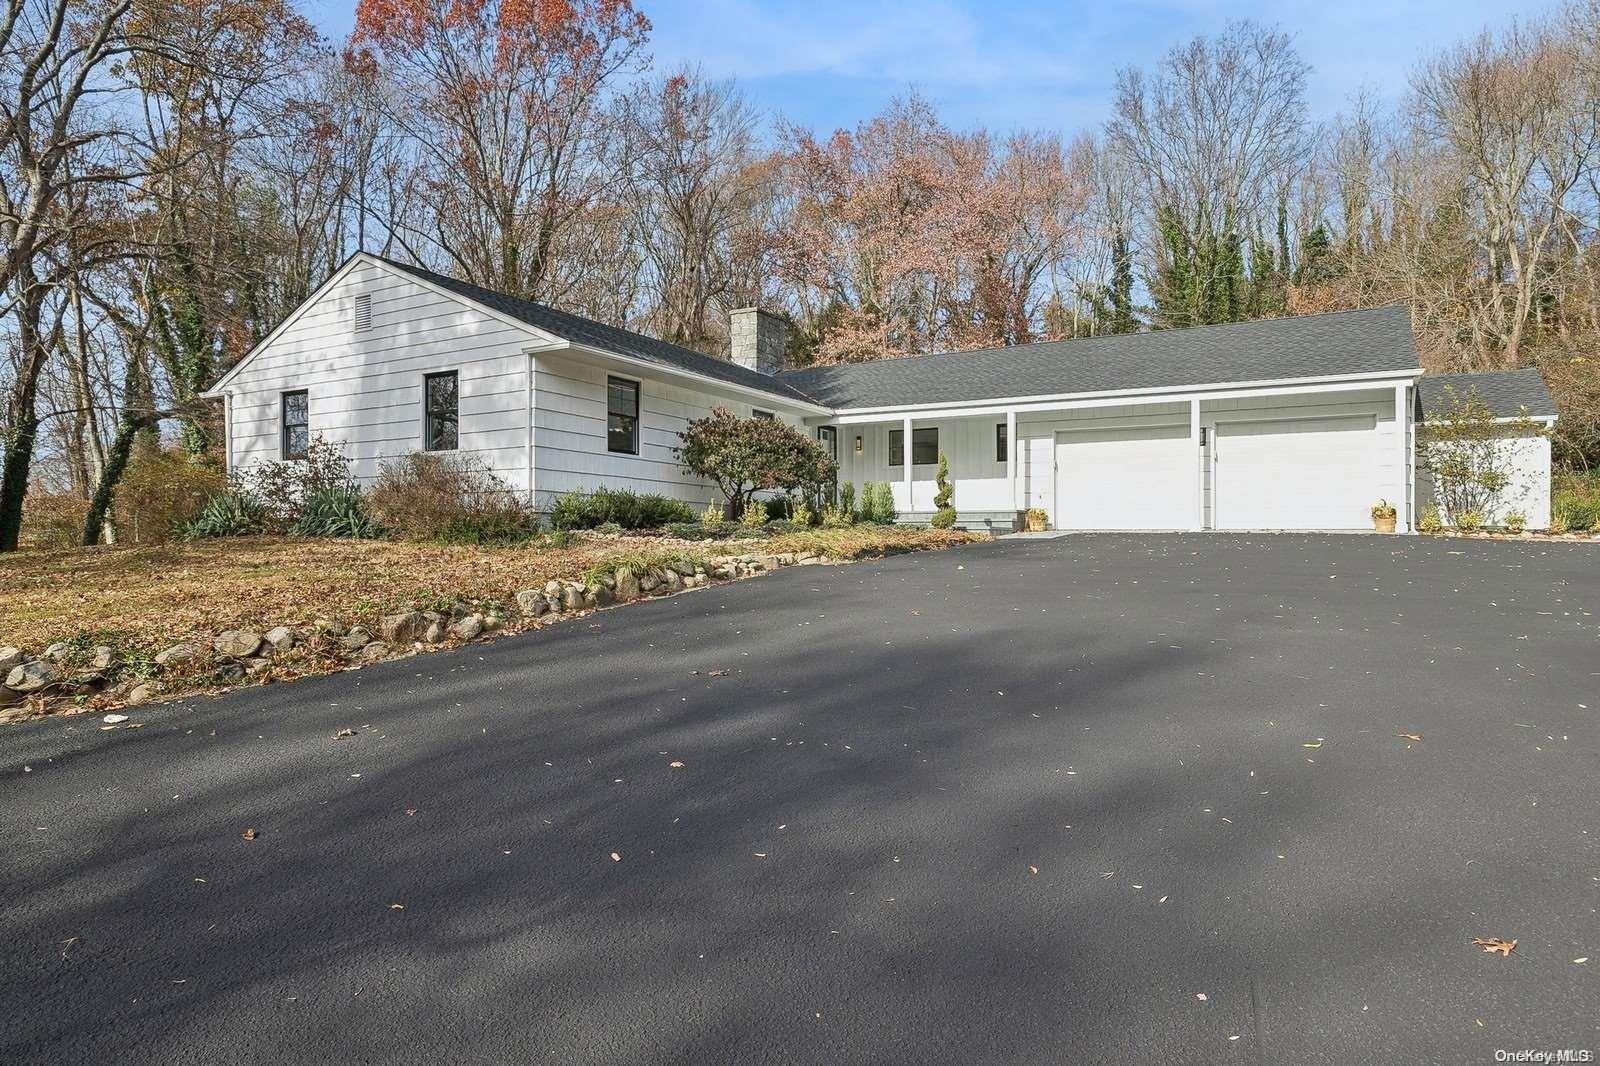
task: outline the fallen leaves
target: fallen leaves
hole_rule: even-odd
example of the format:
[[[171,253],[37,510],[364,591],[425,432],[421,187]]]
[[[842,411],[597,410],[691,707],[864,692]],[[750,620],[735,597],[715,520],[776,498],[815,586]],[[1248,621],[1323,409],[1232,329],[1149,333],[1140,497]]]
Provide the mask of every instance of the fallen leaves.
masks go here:
[[[389,904],[389,909],[399,911],[403,911],[406,907],[402,904],[397,902]]]
[[[622,856],[617,852],[614,851],[610,853],[610,858],[615,862],[621,862]]]
[[[1304,742],[1301,746],[1307,749],[1319,749],[1323,746],[1323,742],[1322,738],[1318,738],[1315,742]]]
[[[355,730],[350,728],[342,728],[333,737],[337,739],[356,736]]]
[[[685,766],[684,762],[677,760],[675,760],[669,763],[669,767],[675,769],[679,769]]]
[[[1403,739],[1414,742],[1420,742],[1424,739],[1420,733],[1402,732],[1396,734],[1397,738]]]
[[[1474,937],[1471,941],[1473,945],[1481,947],[1487,953],[1509,956],[1518,943],[1517,939],[1507,940],[1497,937],[1486,938],[1482,937]]]
[[[247,841],[252,841],[257,839],[259,835],[258,831],[252,827],[248,827],[240,832],[241,838]]]

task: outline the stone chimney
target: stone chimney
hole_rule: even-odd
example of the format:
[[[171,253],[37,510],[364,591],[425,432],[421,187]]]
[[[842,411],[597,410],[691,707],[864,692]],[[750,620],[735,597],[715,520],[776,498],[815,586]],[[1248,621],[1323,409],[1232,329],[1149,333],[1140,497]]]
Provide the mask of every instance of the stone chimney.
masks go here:
[[[730,314],[731,361],[737,364],[764,374],[772,374],[784,369],[784,359],[790,323],[783,316],[764,311],[754,306],[733,310]]]

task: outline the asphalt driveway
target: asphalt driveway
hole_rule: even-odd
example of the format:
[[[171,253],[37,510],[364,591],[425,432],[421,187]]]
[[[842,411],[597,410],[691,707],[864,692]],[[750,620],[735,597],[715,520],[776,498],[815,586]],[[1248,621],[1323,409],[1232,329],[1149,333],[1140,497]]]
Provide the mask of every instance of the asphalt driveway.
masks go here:
[[[0,1062],[90,1062],[1492,1062],[1496,1049],[1600,1049],[1600,549],[1583,545],[1366,537],[1124,535],[1000,543],[845,567],[808,567],[609,612],[527,636],[213,700],[134,712],[144,729],[103,731],[88,717],[0,730]],[[1473,948],[1472,936],[1517,938],[1509,958]]]

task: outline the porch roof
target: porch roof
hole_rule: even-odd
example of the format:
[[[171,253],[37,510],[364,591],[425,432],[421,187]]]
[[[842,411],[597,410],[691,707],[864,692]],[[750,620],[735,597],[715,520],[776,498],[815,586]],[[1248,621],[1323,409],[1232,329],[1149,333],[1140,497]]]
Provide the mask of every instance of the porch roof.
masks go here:
[[[782,372],[779,379],[820,403],[838,409],[966,402],[1005,398],[1171,388],[1176,391],[1195,386],[1418,371],[1419,363],[1408,312],[1402,306],[1051,342],[967,352],[936,354]]]

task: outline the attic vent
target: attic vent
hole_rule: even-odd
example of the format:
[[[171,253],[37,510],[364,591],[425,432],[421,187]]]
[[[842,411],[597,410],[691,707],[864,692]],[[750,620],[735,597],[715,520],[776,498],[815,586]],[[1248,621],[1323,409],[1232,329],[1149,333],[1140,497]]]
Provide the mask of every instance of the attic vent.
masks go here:
[[[372,322],[371,294],[362,293],[355,296],[354,324],[354,330],[358,332],[365,331],[371,328]]]

